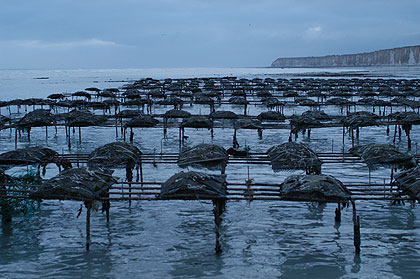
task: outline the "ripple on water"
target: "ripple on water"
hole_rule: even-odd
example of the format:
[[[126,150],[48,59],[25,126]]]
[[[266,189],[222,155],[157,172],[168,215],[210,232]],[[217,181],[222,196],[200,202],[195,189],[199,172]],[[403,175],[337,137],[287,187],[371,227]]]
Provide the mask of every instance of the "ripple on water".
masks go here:
[[[223,254],[215,255],[215,236],[211,202],[179,201],[133,202],[130,208],[126,202],[113,202],[111,206],[111,221],[107,225],[104,213],[94,212],[92,218],[92,247],[90,253],[85,253],[85,211],[76,219],[81,202],[55,201],[43,201],[41,210],[30,218],[16,217],[11,226],[1,225],[0,242],[0,274],[6,278],[165,278],[169,277],[180,278],[303,278],[417,278],[420,273],[420,226],[418,206],[405,205],[393,206],[386,202],[356,202],[361,219],[362,254],[359,258],[354,256],[352,208],[343,208],[341,225],[334,225],[335,204],[320,205],[312,203],[282,202],[228,202],[220,229]],[[33,93],[33,97],[44,97],[50,92],[73,92],[92,85],[94,80],[98,80],[97,87],[106,88],[110,77],[139,78],[151,72],[122,70],[105,72],[30,72],[35,76],[50,76],[42,85],[32,83],[40,81],[24,79],[19,83],[23,73],[14,74],[6,87],[11,95],[3,98],[19,97],[18,89]],[[82,128],[82,144],[78,143],[77,134],[72,136],[73,148],[69,151],[66,144],[65,131],[59,126],[57,134],[51,129],[46,143],[44,128],[33,128],[31,144],[24,135],[19,142],[20,148],[39,142],[62,153],[89,153],[100,144],[116,141],[115,130],[102,127]],[[135,129],[134,142],[144,152],[178,152],[178,129],[168,129],[168,138],[161,141],[162,129]],[[312,130],[311,139],[299,135],[299,139],[318,152],[347,151],[351,146],[351,139],[346,133],[344,148],[342,147],[342,129],[323,128]],[[252,152],[264,152],[272,146],[288,141],[289,131],[283,130],[264,131],[262,140],[258,139],[256,131],[239,129],[237,136],[239,143],[249,145]],[[368,183],[369,174],[365,164],[346,165],[338,163],[323,165],[323,173],[339,176],[344,183]],[[211,142],[227,147],[232,145],[233,129],[216,129],[212,140],[208,129],[185,129],[187,147],[204,142]],[[302,171],[286,171],[275,173],[266,166],[252,165],[249,170],[249,177],[262,183],[281,182],[289,175],[303,173]],[[172,165],[144,165],[145,181],[163,181],[182,169]],[[391,143],[393,135],[387,136],[383,127],[368,127],[361,129],[359,143]],[[248,169],[239,165],[227,165],[228,181],[244,182],[248,177]],[[14,149],[14,134],[7,131],[0,131],[0,153]],[[371,181],[377,183],[389,181],[390,171],[386,167],[371,171]],[[185,74],[187,72],[151,71],[162,77]],[[187,107],[186,111],[207,114],[209,107]],[[417,143],[420,139],[420,125],[412,129],[412,139]],[[46,174],[51,177],[57,173],[56,166],[49,165]],[[406,150],[406,142],[397,138],[396,145],[402,150]],[[286,114],[300,113],[305,109],[286,108]],[[115,170],[115,175],[125,180],[125,170]],[[256,115],[260,112],[258,108],[250,106],[250,113]],[[325,112],[338,114],[339,108],[332,107]],[[168,108],[156,109],[155,113],[163,113]],[[239,107],[231,107],[238,113],[244,113]],[[227,75],[226,69],[218,74]],[[262,69],[257,73],[267,73]],[[0,81],[4,75],[0,72]]]

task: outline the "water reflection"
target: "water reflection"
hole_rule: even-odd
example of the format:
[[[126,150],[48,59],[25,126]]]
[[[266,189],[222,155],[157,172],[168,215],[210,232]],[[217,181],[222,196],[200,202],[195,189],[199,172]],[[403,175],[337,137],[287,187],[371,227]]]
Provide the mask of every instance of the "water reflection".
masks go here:
[[[305,219],[316,220],[322,221],[324,210],[326,206],[326,203],[318,202],[307,202],[306,204],[308,211],[308,212],[304,214]]]
[[[16,218],[10,226],[2,225],[0,239],[0,274],[5,277],[98,278],[125,278],[204,277],[237,278],[260,277],[303,278],[355,278],[388,277],[417,278],[420,271],[420,228],[417,207],[411,209],[409,205],[392,207],[382,202],[357,203],[361,218],[362,250],[361,258],[354,255],[351,209],[343,209],[340,226],[334,224],[334,211],[336,204],[319,205],[315,203],[283,202],[253,202],[248,206],[243,202],[229,202],[221,228],[223,254],[219,257],[214,254],[215,236],[211,203],[169,201],[165,202],[133,202],[131,208],[125,203],[111,203],[111,223],[106,224],[104,215],[95,212],[92,218],[92,249],[88,254],[84,251],[85,221],[83,217],[75,219],[80,204],[55,201],[43,203],[40,213],[30,219]],[[178,129],[168,129],[168,138],[162,141],[163,132],[159,129],[139,129],[134,139],[143,152],[179,152]],[[343,147],[341,129],[321,128],[312,130],[311,139],[300,136],[298,141],[303,141],[318,152],[347,151],[351,144],[351,139],[347,134]],[[263,140],[259,140],[254,130],[240,130],[237,137],[242,145],[246,142],[253,152],[264,152],[273,145],[287,141],[289,131],[279,130],[264,130]],[[75,136],[72,152],[89,153],[98,146],[98,141],[105,144],[115,140],[115,130],[104,127],[83,129],[82,145]],[[75,91],[92,85],[92,80],[82,79],[71,74],[62,84],[49,72],[35,75],[48,76],[57,84],[32,90],[27,81],[25,91],[34,93],[34,97],[45,97],[47,91]],[[324,164],[323,173],[339,176],[345,182],[367,182],[368,171],[365,164],[346,165],[340,164]],[[216,129],[212,140],[208,130],[192,130],[188,131],[187,146],[204,142],[212,142],[226,147],[231,145],[233,129]],[[265,166],[251,165],[250,177],[260,182],[282,181],[293,172],[274,173]],[[385,135],[384,127],[365,127],[360,135],[360,143],[389,143],[393,138]],[[158,165],[156,169],[150,165],[145,167],[145,181],[164,180],[180,169],[174,166]],[[64,130],[60,126],[57,135],[53,132],[49,134],[48,146],[61,153],[68,152]],[[247,177],[247,170],[238,165],[228,165],[228,181],[244,182]],[[0,152],[14,149],[14,135],[8,131],[0,131]],[[45,134],[41,128],[33,130],[33,142],[29,143],[26,137],[22,137],[19,147],[45,143]],[[381,168],[372,172],[372,181],[382,182],[382,177],[389,177],[389,169]],[[90,73],[86,76],[99,76],[99,87],[104,88],[110,86],[105,81],[105,74]],[[138,73],[124,71],[119,76],[138,78]],[[420,126],[414,126],[412,131],[414,140],[420,133]],[[184,108],[196,114],[200,113],[199,106]],[[258,115],[259,108],[250,106],[250,115]],[[406,149],[406,142],[403,137],[400,143],[400,150]],[[339,109],[331,107],[325,112],[337,114]],[[173,72],[158,72],[163,77],[171,76]],[[156,108],[155,113],[163,113],[167,108]],[[288,116],[293,113],[292,108],[286,108]],[[295,113],[302,113],[306,108],[298,108]],[[123,172],[115,171],[117,176],[124,177]],[[16,93],[14,86],[10,85],[10,92]],[[208,108],[203,108],[201,113],[208,113]]]
[[[288,259],[281,265],[280,269],[282,273],[282,278],[291,278],[289,279],[298,278],[339,278],[346,274],[345,266],[345,262],[343,258],[335,258],[334,255],[328,256],[322,253],[305,253],[301,255],[288,255]]]
[[[200,278],[204,277],[209,278],[215,277],[223,275],[223,271],[224,263],[223,257],[218,256],[212,253],[211,254],[207,254],[191,255],[191,256],[176,260],[171,263],[171,269],[168,273],[175,278]]]

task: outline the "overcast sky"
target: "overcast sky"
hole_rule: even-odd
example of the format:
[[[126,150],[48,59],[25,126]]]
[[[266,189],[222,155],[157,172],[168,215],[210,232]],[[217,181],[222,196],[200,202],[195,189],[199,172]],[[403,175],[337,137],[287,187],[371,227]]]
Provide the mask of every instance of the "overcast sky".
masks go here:
[[[359,0],[345,1],[335,0],[297,0],[293,1],[271,0],[149,0],[0,0],[0,69],[28,69],[112,68],[205,67],[268,67],[277,57],[317,56],[332,54],[344,54],[420,44],[420,0],[379,1]]]

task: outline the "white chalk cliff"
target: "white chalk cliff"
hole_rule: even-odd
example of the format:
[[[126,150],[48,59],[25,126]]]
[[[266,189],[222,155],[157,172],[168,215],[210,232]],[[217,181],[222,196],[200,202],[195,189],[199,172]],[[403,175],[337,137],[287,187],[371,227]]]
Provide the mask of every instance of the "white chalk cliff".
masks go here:
[[[285,58],[277,58],[271,65],[271,67],[330,67],[363,66],[397,65],[420,65],[420,45],[416,46],[411,46],[375,51],[366,53],[339,55],[333,55],[318,57],[307,57]]]

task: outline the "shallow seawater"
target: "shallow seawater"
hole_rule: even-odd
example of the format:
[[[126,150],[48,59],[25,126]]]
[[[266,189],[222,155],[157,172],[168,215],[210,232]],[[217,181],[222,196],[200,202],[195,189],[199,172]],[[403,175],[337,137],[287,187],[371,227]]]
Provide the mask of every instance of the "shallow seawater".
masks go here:
[[[0,278],[253,278],[417,278],[420,273],[420,207],[409,203],[394,206],[384,201],[357,201],[357,209],[361,219],[361,256],[355,256],[353,242],[352,208],[342,210],[342,222],[338,227],[334,222],[335,204],[320,205],[315,203],[260,201],[228,201],[221,228],[221,243],[223,252],[220,256],[215,253],[215,235],[211,201],[134,201],[129,208],[128,202],[111,202],[111,222],[107,224],[105,216],[100,210],[93,212],[91,230],[92,243],[90,252],[85,252],[85,208],[80,217],[76,218],[81,202],[65,201],[44,201],[39,211],[28,217],[15,217],[11,225],[1,225],[0,238]],[[93,86],[101,88],[120,87],[127,81],[151,76],[157,78],[203,76],[273,77],[287,73],[287,69],[214,69],[189,70],[185,69],[154,69],[148,70],[17,71],[0,71],[0,101],[15,98],[44,97],[52,93],[71,92]],[[44,128],[32,128],[31,144],[23,134],[18,147],[39,144],[45,145],[61,153],[87,153],[106,143],[122,139],[120,134],[116,137],[114,128],[82,128],[82,143],[78,142],[77,132],[72,139],[73,145],[71,150],[67,148],[64,129],[59,128],[57,134],[51,129],[46,141]],[[143,152],[179,152],[178,129],[168,129],[168,138],[163,139],[163,129],[135,129],[134,142]],[[290,132],[286,130],[266,130],[261,141],[254,130],[240,130],[237,135],[239,143],[249,145],[252,152],[264,152],[271,146],[287,141]],[[318,152],[341,151],[343,147],[341,142],[342,130],[335,128],[312,129],[311,139],[300,135],[298,141],[304,142]],[[368,170],[365,164],[336,164],[323,165],[323,173],[334,175],[345,183],[368,182]],[[208,130],[186,129],[186,145],[191,146],[203,142],[212,142],[228,148],[232,143],[233,129],[215,129],[213,140]],[[251,165],[248,176],[258,182],[282,182],[288,175],[301,172],[273,172],[269,166]],[[145,181],[163,181],[182,169],[174,165],[144,165]],[[392,135],[386,136],[385,127],[361,128],[359,143],[392,143]],[[243,182],[248,178],[246,166],[227,165],[228,181]],[[14,149],[14,133],[4,129],[0,134],[0,153]],[[382,183],[384,179],[389,181],[390,169],[381,168],[371,173],[372,182]],[[420,141],[420,127],[414,126],[412,132],[413,145]],[[208,114],[208,107],[187,107],[183,108],[196,113]],[[402,150],[407,149],[405,136],[395,144]],[[47,176],[56,175],[57,169],[51,164],[47,169]],[[126,170],[116,170],[114,174],[124,180]],[[348,149],[352,143],[346,134],[344,150]],[[259,114],[258,108],[250,107],[250,115]],[[377,70],[378,75],[391,72],[386,68]],[[156,112],[163,112],[169,108],[156,108]],[[331,108],[327,113],[338,113],[337,109]],[[403,69],[398,74],[403,77],[407,70]],[[242,108],[231,106],[239,114]],[[49,77],[49,79],[33,79],[38,77]],[[417,72],[411,67],[409,73]]]

